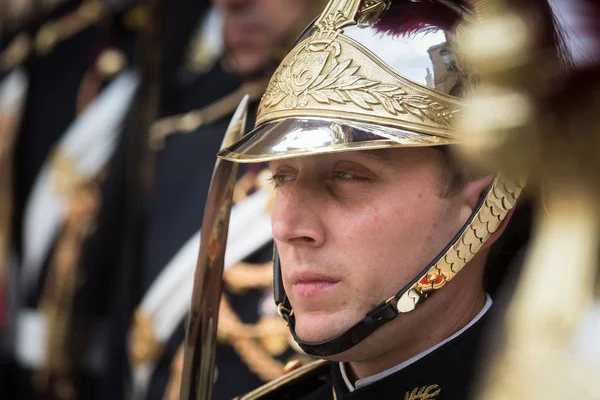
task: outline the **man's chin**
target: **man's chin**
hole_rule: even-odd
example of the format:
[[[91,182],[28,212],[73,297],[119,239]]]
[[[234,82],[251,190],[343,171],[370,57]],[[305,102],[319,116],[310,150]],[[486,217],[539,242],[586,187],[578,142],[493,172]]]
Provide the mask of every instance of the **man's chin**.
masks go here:
[[[249,76],[260,72],[264,69],[266,64],[270,61],[270,57],[269,53],[262,51],[250,52],[245,49],[237,51],[230,51],[229,58],[232,67],[235,73],[241,76]]]
[[[330,315],[308,316],[304,316],[296,315],[295,332],[296,336],[304,342],[315,343],[324,342],[333,339],[341,334],[348,329],[350,325],[346,327],[344,323],[334,316]]]

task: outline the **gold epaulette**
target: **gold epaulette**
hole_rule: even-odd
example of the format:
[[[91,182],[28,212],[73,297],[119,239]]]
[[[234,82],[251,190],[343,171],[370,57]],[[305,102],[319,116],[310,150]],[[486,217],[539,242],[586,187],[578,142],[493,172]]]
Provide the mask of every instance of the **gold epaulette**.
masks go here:
[[[329,363],[325,360],[318,360],[294,370],[291,372],[262,386],[251,392],[242,396],[236,398],[233,400],[251,400],[260,399],[267,395],[272,396],[277,392],[285,390],[299,379],[318,378],[329,372]]]
[[[16,35],[6,48],[0,51],[0,73],[6,72],[22,63],[32,54],[43,56],[48,54],[55,49],[57,45],[66,40],[71,38],[89,27],[100,23],[111,17],[110,11],[101,0],[88,0],[81,3],[77,9],[54,19],[44,22],[33,37],[28,33],[23,32]],[[121,18],[123,25],[130,30],[137,31],[147,23],[147,12],[146,7],[140,5],[133,7],[123,14]]]
[[[203,108],[172,116],[162,118],[154,122],[150,128],[149,143],[149,147],[156,151],[162,150],[166,138],[176,133],[189,133],[194,131],[202,126],[211,124],[233,113],[240,102],[245,95],[249,95],[251,102],[257,101],[263,94],[268,83],[260,81],[245,84],[233,92],[217,100]]]

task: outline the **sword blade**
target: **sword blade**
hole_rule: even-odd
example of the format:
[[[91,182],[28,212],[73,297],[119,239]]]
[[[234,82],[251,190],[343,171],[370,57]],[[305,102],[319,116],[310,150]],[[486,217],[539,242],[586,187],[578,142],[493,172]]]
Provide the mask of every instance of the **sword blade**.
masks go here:
[[[232,196],[238,168],[237,164],[218,159],[215,166],[207,198],[201,232],[201,241],[198,262],[196,270],[192,300],[184,345],[184,366],[180,396],[180,400],[209,400],[211,396],[214,372],[216,338],[219,306],[221,295],[225,252],[232,201]],[[223,142],[224,147],[243,137],[248,103],[248,95],[241,102],[233,116]]]

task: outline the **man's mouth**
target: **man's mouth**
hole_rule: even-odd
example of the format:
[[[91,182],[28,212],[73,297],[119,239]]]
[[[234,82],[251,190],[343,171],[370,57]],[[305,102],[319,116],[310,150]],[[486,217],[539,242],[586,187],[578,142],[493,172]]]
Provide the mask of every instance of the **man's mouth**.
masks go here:
[[[225,29],[226,37],[228,40],[236,43],[242,41],[247,38],[255,36],[255,25],[246,23],[233,23],[231,22],[226,24]]]
[[[295,294],[299,296],[312,296],[331,289],[340,282],[340,280],[326,275],[313,273],[294,273],[291,277],[292,286]]]

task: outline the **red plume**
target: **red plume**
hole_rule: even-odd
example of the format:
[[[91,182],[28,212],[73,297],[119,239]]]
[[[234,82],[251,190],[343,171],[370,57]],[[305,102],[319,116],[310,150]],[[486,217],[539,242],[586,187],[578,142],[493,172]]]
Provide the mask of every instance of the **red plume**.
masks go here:
[[[451,31],[460,20],[460,15],[455,11],[446,5],[438,1],[430,0],[415,2],[408,0],[398,0],[391,3],[390,9],[385,13],[377,24],[376,29],[380,32],[390,34],[396,36],[407,36],[439,29]],[[456,5],[462,7],[462,2],[456,1]]]
[[[582,109],[595,106],[598,92],[600,88],[600,0],[568,0],[573,13],[573,24],[569,30],[569,34],[573,39],[577,50],[582,50],[587,61],[574,65],[570,64],[570,68],[565,71],[560,78],[560,85],[555,85],[555,90],[550,93],[546,100],[547,109],[553,110],[558,114],[567,109],[574,109],[578,107]],[[558,28],[556,35],[560,38],[559,43],[566,49],[566,41]],[[579,44],[583,44],[582,48],[577,48]]]
[[[600,52],[600,1],[596,0],[581,0],[573,2],[573,6],[577,12],[578,21],[580,25],[579,29],[586,37],[589,41],[590,50],[595,52],[594,56],[597,57]]]

